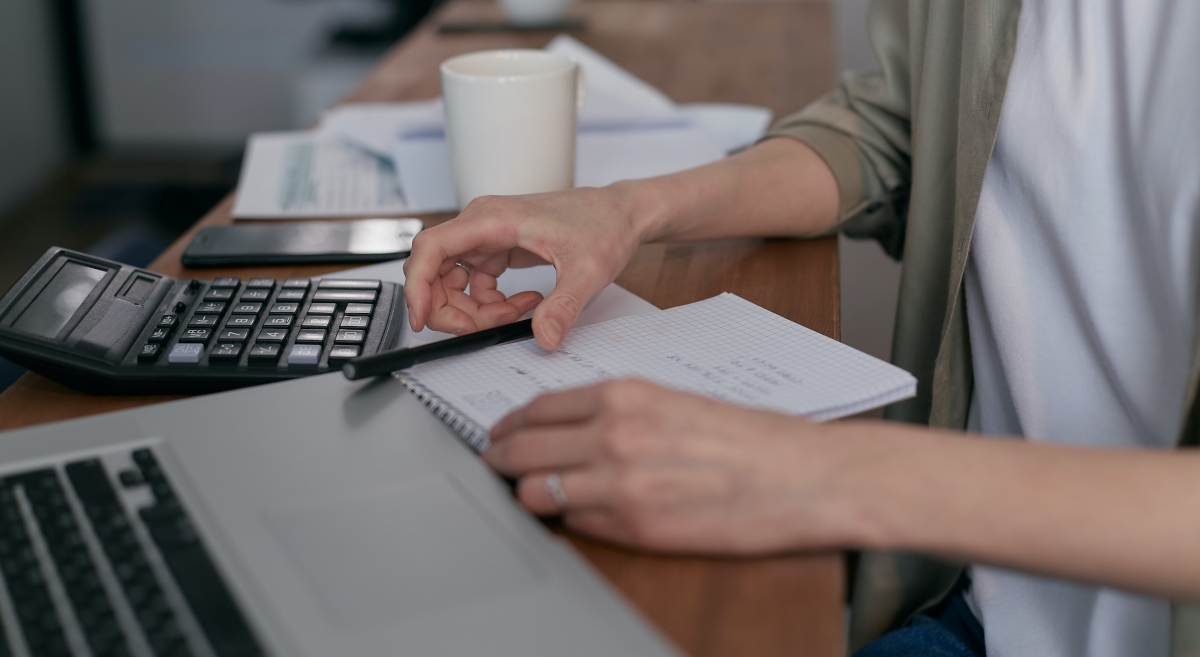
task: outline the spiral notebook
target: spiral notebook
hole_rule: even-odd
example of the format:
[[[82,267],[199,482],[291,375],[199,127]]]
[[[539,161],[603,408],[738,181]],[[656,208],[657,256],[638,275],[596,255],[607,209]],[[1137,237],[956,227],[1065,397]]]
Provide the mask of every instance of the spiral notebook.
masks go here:
[[[823,420],[847,416],[916,395],[916,378],[907,372],[768,311],[733,294],[725,293],[707,300],[662,311],[630,316],[573,329],[558,350],[546,352],[533,340],[496,346],[474,353],[419,365],[397,373],[405,385],[477,450],[488,447],[488,430],[503,416],[543,393],[615,378],[634,377],[730,403]]]

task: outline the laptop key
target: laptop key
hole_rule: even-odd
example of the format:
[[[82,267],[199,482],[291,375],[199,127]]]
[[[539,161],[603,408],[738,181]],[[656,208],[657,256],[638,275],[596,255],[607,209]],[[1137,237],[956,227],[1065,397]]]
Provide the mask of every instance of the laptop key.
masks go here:
[[[21,475],[16,478],[21,484],[43,536],[57,571],[72,605],[86,640],[94,655],[129,655],[129,650],[112,606],[104,589],[56,472],[51,468]]]
[[[256,657],[263,654],[245,619],[195,529],[185,509],[179,503],[164,472],[160,468],[152,451],[147,448],[135,451],[135,460],[145,477],[158,491],[155,505],[141,511],[140,515],[167,566],[218,657]],[[149,638],[152,645],[156,642],[157,635],[151,631]]]
[[[0,566],[16,616],[29,651],[35,655],[69,655],[70,653],[62,627],[40,567],[29,532],[25,525],[16,495],[10,484],[0,484]]]
[[[80,500],[105,553],[140,626],[156,654],[192,655],[179,628],[174,614],[138,540],[101,462],[97,458],[66,464],[65,471]]]

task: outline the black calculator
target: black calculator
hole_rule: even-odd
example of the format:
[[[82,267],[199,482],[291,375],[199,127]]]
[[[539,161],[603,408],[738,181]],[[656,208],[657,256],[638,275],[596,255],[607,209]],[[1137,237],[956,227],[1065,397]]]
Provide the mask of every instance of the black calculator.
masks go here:
[[[345,360],[390,349],[398,343],[404,312],[401,285],[377,280],[326,278],[181,280],[55,246],[45,253],[0,300],[0,355],[70,387],[97,394],[185,394],[215,391],[338,370]]]

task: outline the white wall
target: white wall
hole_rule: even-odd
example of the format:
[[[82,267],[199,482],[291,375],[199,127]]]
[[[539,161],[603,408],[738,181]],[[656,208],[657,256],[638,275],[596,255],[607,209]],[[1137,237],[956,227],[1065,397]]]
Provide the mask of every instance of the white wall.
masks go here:
[[[895,310],[901,270],[900,264],[890,259],[874,241],[858,241],[839,236],[840,257],[842,340],[847,344],[884,360],[889,360]],[[877,67],[877,61],[869,45],[865,21],[868,0],[834,0],[836,47],[835,59],[838,72],[851,69],[866,70]]]
[[[1,0],[0,5],[0,213],[30,192],[67,156],[68,144],[48,3],[43,0]]]

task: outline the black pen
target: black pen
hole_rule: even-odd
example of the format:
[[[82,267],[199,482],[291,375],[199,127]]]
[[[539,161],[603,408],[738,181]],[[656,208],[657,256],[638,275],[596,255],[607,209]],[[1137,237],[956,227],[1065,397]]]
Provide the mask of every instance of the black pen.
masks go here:
[[[533,336],[532,319],[527,319],[471,333],[445,340],[413,348],[398,349],[353,359],[344,364],[343,373],[349,380],[354,380],[386,374],[418,364],[456,355],[469,353],[495,345],[531,337]]]

